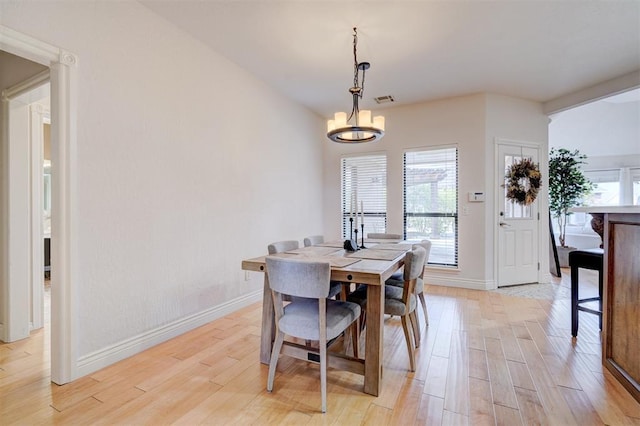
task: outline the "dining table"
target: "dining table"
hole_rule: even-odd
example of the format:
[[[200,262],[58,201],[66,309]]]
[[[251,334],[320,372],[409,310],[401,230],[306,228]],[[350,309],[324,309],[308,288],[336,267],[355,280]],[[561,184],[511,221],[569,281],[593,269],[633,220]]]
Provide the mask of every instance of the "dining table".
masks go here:
[[[331,266],[331,280],[341,282],[347,287],[354,283],[367,286],[366,327],[364,359],[332,351],[328,352],[328,366],[344,370],[364,376],[364,392],[376,396],[380,394],[382,384],[384,299],[384,283],[391,275],[403,266],[405,254],[412,248],[410,243],[370,240],[365,240],[366,247],[353,252],[344,250],[342,241],[329,241],[315,246],[305,247],[272,255],[266,255],[248,259],[242,261],[242,270],[264,272],[263,299],[260,351],[260,361],[265,364],[269,364],[275,335],[275,320],[274,309],[265,258],[271,256],[329,262]],[[317,355],[305,346],[286,341],[280,353],[302,359],[317,362]]]

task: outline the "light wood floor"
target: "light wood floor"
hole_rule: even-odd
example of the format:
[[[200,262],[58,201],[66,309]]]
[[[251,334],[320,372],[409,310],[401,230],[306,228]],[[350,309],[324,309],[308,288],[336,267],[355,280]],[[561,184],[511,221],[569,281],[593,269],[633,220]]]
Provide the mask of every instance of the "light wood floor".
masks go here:
[[[239,424],[397,424],[462,425],[467,424],[640,425],[640,407],[601,365],[597,317],[581,312],[578,342],[571,342],[569,300],[543,300],[510,297],[496,293],[430,286],[426,289],[431,326],[422,325],[423,345],[417,350],[417,371],[409,374],[407,353],[399,319],[386,319],[383,393],[377,398],[362,393],[362,377],[330,369],[328,375],[328,413],[320,414],[319,374],[317,366],[282,357],[273,393],[266,393],[267,367],[258,362],[261,308],[258,303],[65,386],[50,384],[48,330],[39,330],[28,340],[0,345],[0,424]]]

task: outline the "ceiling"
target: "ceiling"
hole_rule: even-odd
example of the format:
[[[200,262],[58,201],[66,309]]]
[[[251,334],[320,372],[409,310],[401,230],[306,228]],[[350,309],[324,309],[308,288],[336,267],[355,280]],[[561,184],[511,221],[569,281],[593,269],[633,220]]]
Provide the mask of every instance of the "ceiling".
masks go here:
[[[480,92],[491,92],[543,102],[640,69],[640,1],[401,1],[284,1],[142,0],[142,4],[293,99],[321,115],[330,116],[334,111],[351,109],[349,89],[353,79],[352,27],[358,26],[358,60],[371,62],[361,107],[375,109],[374,97],[392,95],[398,105],[402,105]]]

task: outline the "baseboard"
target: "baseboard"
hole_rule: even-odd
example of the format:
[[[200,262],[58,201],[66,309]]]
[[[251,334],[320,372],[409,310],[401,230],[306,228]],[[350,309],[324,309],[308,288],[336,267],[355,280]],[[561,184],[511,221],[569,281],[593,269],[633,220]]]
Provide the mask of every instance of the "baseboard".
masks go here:
[[[76,371],[78,375],[74,379],[87,375],[121,360],[141,352],[147,349],[233,312],[263,299],[263,290],[261,289],[222,304],[162,326],[112,345],[79,358]]]
[[[484,291],[494,289],[496,288],[496,284],[494,280],[482,280],[468,279],[456,277],[444,276],[436,276],[425,274],[425,284],[435,285],[447,287],[453,287]]]

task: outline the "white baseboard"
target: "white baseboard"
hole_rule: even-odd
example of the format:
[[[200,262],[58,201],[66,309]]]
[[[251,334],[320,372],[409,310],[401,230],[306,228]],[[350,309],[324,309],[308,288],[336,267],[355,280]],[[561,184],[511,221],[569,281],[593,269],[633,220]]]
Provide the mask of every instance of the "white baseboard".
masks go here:
[[[87,375],[121,360],[141,352],[147,349],[233,312],[263,299],[263,290],[261,289],[190,316],[178,320],[104,348],[79,358],[77,364],[77,375],[74,379]]]
[[[477,280],[446,276],[436,276],[425,274],[424,280],[426,285],[435,285],[447,287],[453,287],[477,290],[490,290],[496,288],[496,284],[494,280]]]

